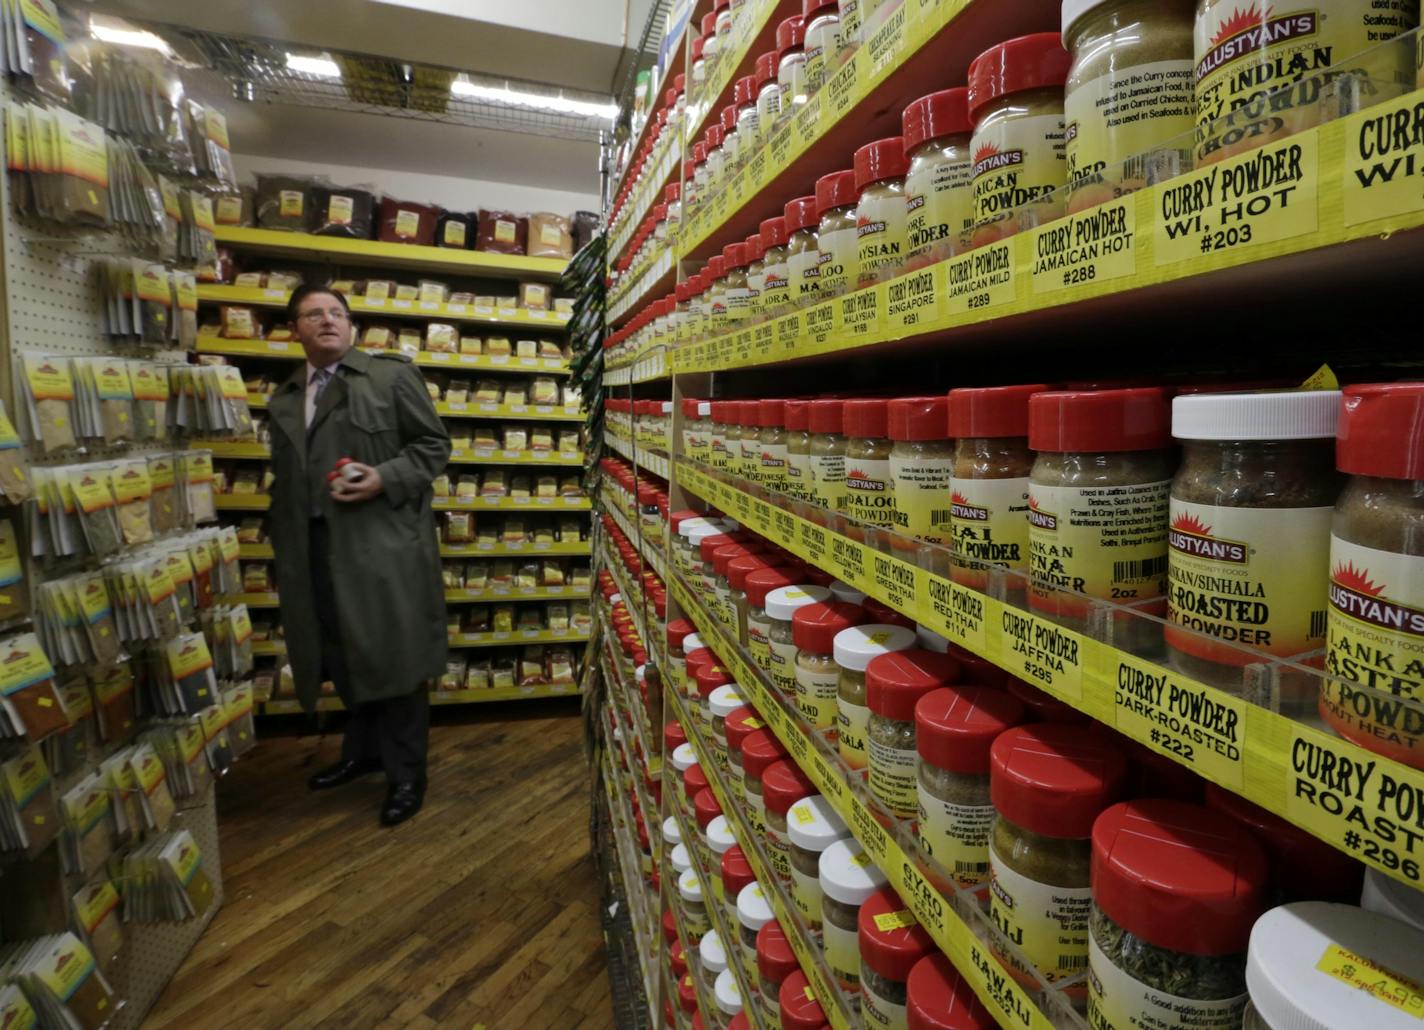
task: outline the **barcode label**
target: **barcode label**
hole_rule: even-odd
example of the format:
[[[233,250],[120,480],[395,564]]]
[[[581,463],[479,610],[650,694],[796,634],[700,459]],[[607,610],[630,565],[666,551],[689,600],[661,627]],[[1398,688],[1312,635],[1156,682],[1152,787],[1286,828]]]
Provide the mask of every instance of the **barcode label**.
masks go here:
[[[1088,955],[1060,955],[1054,969],[1061,976],[1066,973],[1082,970],[1088,968]]]
[[[1127,582],[1151,578],[1165,574],[1167,567],[1167,559],[1165,555],[1148,559],[1113,562],[1113,581],[1118,582]]]
[[[1325,638],[1327,629],[1327,615],[1324,609],[1312,611],[1310,618],[1309,631],[1308,636],[1311,638]]]
[[[942,509],[940,510],[932,510],[930,513],[930,524],[932,528],[950,523],[951,519],[951,511]]]
[[[956,873],[986,873],[989,868],[988,862],[976,862],[954,861],[952,871]]]

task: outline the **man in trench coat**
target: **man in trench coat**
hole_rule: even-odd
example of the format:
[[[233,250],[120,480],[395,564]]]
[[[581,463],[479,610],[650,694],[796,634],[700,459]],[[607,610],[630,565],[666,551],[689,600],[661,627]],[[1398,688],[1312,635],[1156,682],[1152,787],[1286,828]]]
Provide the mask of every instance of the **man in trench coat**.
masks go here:
[[[425,793],[429,682],[444,674],[447,651],[447,630],[441,567],[432,508],[432,481],[446,467],[451,440],[430,399],[420,372],[404,356],[355,350],[347,303],[338,293],[307,285],[294,292],[286,313],[308,359],[269,401],[273,479],[269,522],[288,658],[301,704],[312,711],[324,680],[332,681],[349,715],[340,762],[310,778],[311,789],[329,789],[384,768],[388,787],[380,818],[383,826],[401,823],[419,811]],[[340,459],[350,460],[333,479]]]

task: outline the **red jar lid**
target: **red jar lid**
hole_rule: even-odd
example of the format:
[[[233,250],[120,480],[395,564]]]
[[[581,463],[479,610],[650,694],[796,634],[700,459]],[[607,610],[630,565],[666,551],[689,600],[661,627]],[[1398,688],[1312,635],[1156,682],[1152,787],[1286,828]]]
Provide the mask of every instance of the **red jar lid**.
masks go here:
[[[1007,672],[980,656],[957,645],[949,643],[946,651],[958,660],[962,666],[961,682],[998,687],[1002,687],[1009,678]]]
[[[744,1010],[734,1015],[727,1025],[728,1030],[750,1030],[750,1022]]]
[[[1038,452],[1124,452],[1160,449],[1171,446],[1170,402],[1166,392],[1156,386],[1095,391],[1046,391],[1032,395],[1029,401],[1029,447]]]
[[[1263,910],[1269,869],[1265,853],[1247,829],[1221,819],[1205,807],[1164,799],[1142,799],[1113,805],[1100,815],[1092,827],[1091,885],[1095,904],[1121,928],[1159,947],[1194,955],[1211,956],[1245,953],[1253,923]]]
[[[786,977],[782,982],[778,998],[781,1021],[781,1030],[823,1030],[827,1025],[825,1014],[811,989],[804,972],[797,970]]]
[[[785,401],[780,399],[767,399],[758,402],[758,425],[765,427],[780,427],[784,426]]]
[[[804,43],[804,33],[805,19],[800,15],[794,15],[778,23],[776,31],[776,37],[778,61],[789,51],[802,48]]]
[[[812,401],[808,403],[808,430],[813,433],[843,434],[844,412],[846,402],[838,399]]]
[[[664,936],[669,943],[674,942],[678,940],[676,923],[675,918],[671,910],[665,910],[661,919],[661,923]]]
[[[747,886],[757,881],[748,861],[739,845],[735,844],[721,855],[720,872],[724,887],[724,893],[730,897],[734,897]]]
[[[1343,473],[1406,480],[1424,480],[1424,382],[1349,386],[1343,390],[1341,414],[1337,432],[1337,468]]]
[[[908,154],[927,141],[940,139],[954,135],[968,135],[973,129],[967,113],[967,87],[956,87],[927,95],[916,100],[906,107],[902,115],[903,148]]]
[[[779,567],[758,569],[748,575],[745,584],[749,605],[753,608],[764,608],[766,595],[772,591],[781,587],[795,585],[795,580],[788,575],[788,570]]]
[[[772,764],[762,772],[763,798],[767,809],[784,816],[794,803],[809,795],[817,793],[815,786],[802,770],[788,758]]]
[[[712,401],[710,408],[711,419],[715,423],[727,424],[729,421],[731,410],[730,406],[732,402],[726,401]]]
[[[965,775],[988,775],[990,768],[990,750],[994,740],[1002,733],[1023,721],[1024,705],[1009,693],[990,687],[960,684],[933,690],[920,697],[914,708],[917,753],[930,765]]]
[[[718,663],[706,666],[700,667],[695,674],[695,678],[700,696],[707,698],[716,687],[730,684],[734,682],[727,669]]]
[[[725,532],[704,537],[699,543],[699,556],[703,562],[709,562],[718,548],[738,541],[733,537]],[[739,414],[739,410],[732,409],[730,405],[738,402],[726,402],[725,421],[732,425]]]
[[[721,578],[727,577],[729,564],[733,559],[757,554],[757,552],[743,544],[735,543],[721,546],[713,553],[712,562],[715,575]]]
[[[702,17],[700,24],[703,36],[708,37],[715,35],[716,10],[709,12]],[[717,6],[714,1],[714,7]]]
[[[991,746],[990,794],[992,803],[1002,817],[1022,828],[1051,837],[1081,839],[1089,837],[1096,816],[1120,796],[1128,767],[1120,749],[1105,737],[1086,733],[1078,727],[1060,724],[1039,724],[1008,729]]]
[[[742,748],[743,774],[759,780],[767,768],[777,762],[787,758],[787,752],[768,728],[755,731],[743,740]]]
[[[689,282],[685,280],[675,284],[674,293],[675,301],[681,303],[687,302],[690,298],[691,287]],[[684,402],[684,411],[686,411],[686,402]]]
[[[680,746],[687,743],[687,736],[681,724],[674,719],[665,724],[664,731],[664,749],[666,753],[670,754]]]
[[[686,73],[678,73],[673,80],[673,88],[680,93],[685,92],[686,77]]]
[[[694,172],[696,165],[704,164],[706,160],[707,144],[703,141],[698,141],[692,145]]]
[[[854,152],[853,165],[857,193],[861,192],[874,183],[896,179],[904,179],[908,170],[904,137],[894,136],[871,142],[860,147]]]
[[[805,605],[797,609],[792,615],[792,639],[798,649],[817,654],[832,654],[834,637],[841,631],[867,621],[867,614],[862,606],[847,602],[830,601]]]
[[[813,18],[838,6],[836,0],[802,0],[803,16],[808,25]]]
[[[712,790],[708,787],[697,793],[694,799],[694,808],[696,820],[700,828],[704,830],[713,819],[722,814],[721,806]]]
[[[697,398],[683,398],[680,403],[682,413],[685,418],[692,419],[699,419],[699,404],[703,402]],[[686,284],[681,282],[678,286],[679,290]],[[697,513],[690,513],[694,515]]]
[[[764,220],[760,223],[759,234],[764,251],[773,247],[784,246],[788,237],[786,226],[786,220],[784,216],[779,216]]]
[[[725,131],[719,121],[711,125],[706,132],[706,136],[707,148],[709,153],[719,148],[723,145],[725,138]]]
[[[831,210],[855,205],[858,199],[854,170],[848,169],[827,174],[817,179],[815,187],[815,196],[818,219]]]
[[[690,677],[695,676],[695,672],[699,669],[716,663],[717,659],[710,649],[705,647],[696,648],[685,655],[687,672]]]
[[[887,438],[888,429],[888,400],[880,398],[848,400],[844,402],[844,432],[847,438],[854,439],[866,438],[875,439]]]
[[[684,785],[684,793],[690,798],[694,798],[709,787],[709,783],[706,772],[701,768],[700,764],[694,764],[684,771],[683,777]]]
[[[778,58],[775,50],[762,53],[756,59],[754,65],[754,77],[758,88],[776,79]]]
[[[754,708],[748,704],[733,711],[725,719],[725,733],[729,751],[741,752],[743,743],[748,736],[760,729],[765,728],[765,723]]]
[[[684,946],[680,940],[675,940],[669,949],[669,961],[675,977],[679,979],[687,973],[688,967]]]
[[[1048,87],[1063,88],[1071,62],[1071,57],[1064,48],[1058,31],[1024,36],[1005,41],[983,52],[969,65],[967,81],[969,118],[977,124],[984,106],[1000,97],[1025,90]]]
[[[704,274],[708,277],[709,282],[724,278],[726,273],[725,260],[725,256],[721,254],[717,254],[710,257],[704,270]]]
[[[758,554],[749,554],[737,557],[728,563],[726,573],[729,584],[732,589],[745,592],[747,576],[757,570],[770,567],[770,561]]]
[[[758,261],[763,260],[764,256],[765,248],[759,233],[753,233],[747,237],[744,243],[745,250],[749,264]]]
[[[795,199],[787,203],[784,208],[783,213],[785,228],[788,236],[804,228],[814,228],[818,223],[817,198],[813,195]]]
[[[892,720],[905,722],[914,721],[917,702],[928,693],[955,682],[960,672],[959,663],[949,655],[912,647],[904,651],[885,653],[872,658],[865,670],[867,708],[873,713]]]
[[[719,121],[723,131],[724,137],[735,130],[737,118],[737,112],[736,107],[732,105],[728,105],[722,109],[719,115]]]
[[[679,980],[677,989],[679,1004],[684,1012],[696,1015],[698,1010],[698,1002],[692,976],[686,975]]]
[[[998,1023],[974,993],[973,989],[945,954],[935,951],[920,960],[911,971],[907,982],[907,1030],[995,1030]]]
[[[890,400],[888,408],[887,427],[890,440],[917,441],[942,440],[949,438],[946,428],[947,420],[948,399],[943,396],[900,398]]]
[[[669,204],[680,201],[681,193],[681,182],[671,182],[665,187],[664,194],[664,201]]]
[[[1049,390],[1043,383],[983,388],[962,388],[951,390],[947,396],[948,414],[948,433],[951,438],[1026,438],[1029,434],[1029,400],[1031,396]]]
[[[809,408],[809,402],[802,400],[789,400],[785,402],[784,413],[785,427],[789,433],[793,431],[799,432],[806,430],[808,426]]]
[[[875,598],[867,597],[862,603],[869,621],[879,623],[900,626],[914,630],[915,624],[913,620],[901,613],[891,608]]]
[[[1281,901],[1310,900],[1330,900],[1354,905],[1358,904],[1364,873],[1362,864],[1294,824],[1234,793],[1207,782],[1205,801],[1207,808],[1225,813],[1252,833],[1265,852],[1270,863],[1272,881],[1285,896]]]
[[[782,927],[774,918],[759,929],[756,940],[756,954],[758,970],[762,977],[774,984],[779,984],[800,969],[797,958]]]
[[[666,629],[666,637],[669,648],[681,649],[683,642],[687,636],[695,632],[695,626],[688,620],[684,618],[679,618],[668,623]]]
[[[733,243],[727,245],[723,248],[722,255],[724,266],[728,270],[745,267],[748,263],[744,243]]]
[[[824,570],[813,567],[808,567],[803,581],[819,586],[828,587],[835,581],[835,577],[830,573]]]
[[[755,75],[747,75],[736,80],[733,89],[734,104],[739,108],[755,104],[757,85],[757,79]]]
[[[692,49],[692,59],[695,61],[702,58],[706,40],[706,33],[693,40]]]
[[[891,981],[905,983],[915,965],[925,956],[937,950],[934,942],[928,933],[915,919],[894,889],[887,886],[880,889],[863,903],[858,914],[859,951],[864,964],[879,975]]]

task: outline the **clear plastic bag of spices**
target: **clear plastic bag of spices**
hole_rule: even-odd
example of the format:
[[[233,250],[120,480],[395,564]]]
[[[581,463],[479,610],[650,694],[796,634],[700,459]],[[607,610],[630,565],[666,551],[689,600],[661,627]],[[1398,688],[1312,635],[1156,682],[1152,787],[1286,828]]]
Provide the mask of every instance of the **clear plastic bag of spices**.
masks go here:
[[[850,993],[853,1003],[860,982],[859,907],[887,883],[886,878],[857,841],[848,838],[831,843],[821,854],[819,862],[820,885],[822,893],[822,935],[826,962],[842,990]]]

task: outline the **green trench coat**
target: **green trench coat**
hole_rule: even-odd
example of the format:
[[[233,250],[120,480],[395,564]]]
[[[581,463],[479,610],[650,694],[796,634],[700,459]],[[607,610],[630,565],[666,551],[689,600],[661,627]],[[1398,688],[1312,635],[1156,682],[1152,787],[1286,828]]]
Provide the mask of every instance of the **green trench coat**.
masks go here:
[[[444,673],[448,644],[442,573],[432,507],[432,481],[445,468],[451,449],[449,435],[430,401],[421,373],[402,356],[371,355],[354,348],[347,353],[339,373],[322,394],[308,434],[304,418],[306,363],[274,393],[269,405],[273,479],[268,527],[274,548],[276,580],[288,656],[298,697],[306,710],[313,711],[321,686],[320,649],[309,562],[309,525],[315,507],[329,525],[331,573],[353,694],[358,704],[401,695]],[[343,456],[378,468],[384,485],[383,494],[369,501],[345,504],[331,501],[326,475]]]

